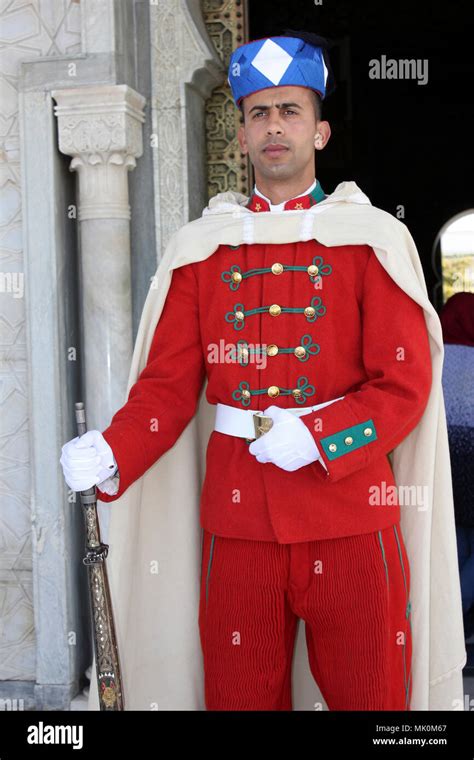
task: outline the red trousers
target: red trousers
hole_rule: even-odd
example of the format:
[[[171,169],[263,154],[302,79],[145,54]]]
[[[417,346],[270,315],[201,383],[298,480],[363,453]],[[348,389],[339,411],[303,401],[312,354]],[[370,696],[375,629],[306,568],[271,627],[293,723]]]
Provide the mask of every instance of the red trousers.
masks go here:
[[[379,531],[346,537],[288,544],[273,542],[227,538],[203,531],[199,627],[204,661],[206,709],[211,710],[292,710],[291,673],[297,620],[304,620],[309,662],[312,674],[330,710],[409,710],[411,694],[411,662],[410,579],[409,564],[399,523]]]

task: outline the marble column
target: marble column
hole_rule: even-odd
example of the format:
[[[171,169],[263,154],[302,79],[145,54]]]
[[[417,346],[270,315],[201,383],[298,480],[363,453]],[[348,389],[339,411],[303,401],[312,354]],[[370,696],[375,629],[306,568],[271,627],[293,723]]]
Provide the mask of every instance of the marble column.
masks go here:
[[[83,391],[88,429],[104,430],[109,424],[114,413],[125,403],[124,390],[127,386],[133,350],[130,243],[130,211],[127,173],[136,166],[136,158],[142,154],[142,128],[145,98],[126,85],[101,85],[52,91],[58,123],[59,148],[62,153],[73,157],[69,169],[78,173],[78,204],[77,211],[80,261],[79,274]],[[102,541],[107,542],[110,506],[99,502],[98,510]]]
[[[130,212],[127,173],[136,166],[136,158],[142,154],[142,128],[145,98],[126,85],[103,85],[95,87],[81,87],[53,91],[52,96],[56,102],[55,111],[58,120],[59,148],[62,153],[73,156],[69,170],[78,172],[78,222],[80,261],[80,293],[85,399],[88,428],[105,429],[116,410],[124,403],[123,390],[127,384],[133,348],[131,310],[130,225]]]

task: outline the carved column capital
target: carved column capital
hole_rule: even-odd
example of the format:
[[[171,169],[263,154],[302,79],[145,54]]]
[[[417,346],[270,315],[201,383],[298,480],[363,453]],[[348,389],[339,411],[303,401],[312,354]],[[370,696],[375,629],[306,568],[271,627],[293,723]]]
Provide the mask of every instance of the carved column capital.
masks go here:
[[[130,209],[128,198],[127,172],[136,166],[136,158],[142,155],[142,124],[145,119],[143,109],[146,101],[144,97],[126,85],[101,85],[90,87],[80,87],[53,91],[52,96],[56,102],[55,111],[58,121],[59,149],[63,153],[73,157],[69,169],[79,172],[79,200],[78,217],[81,221],[87,219],[119,218],[130,219]]]

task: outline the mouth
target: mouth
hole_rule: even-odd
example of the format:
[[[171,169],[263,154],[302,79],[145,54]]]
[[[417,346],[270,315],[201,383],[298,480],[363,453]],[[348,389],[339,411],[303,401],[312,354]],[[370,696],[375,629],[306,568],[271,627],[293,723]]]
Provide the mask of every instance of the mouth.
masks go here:
[[[266,147],[263,151],[268,155],[272,157],[277,157],[283,154],[289,150],[287,147],[280,144],[271,144]]]

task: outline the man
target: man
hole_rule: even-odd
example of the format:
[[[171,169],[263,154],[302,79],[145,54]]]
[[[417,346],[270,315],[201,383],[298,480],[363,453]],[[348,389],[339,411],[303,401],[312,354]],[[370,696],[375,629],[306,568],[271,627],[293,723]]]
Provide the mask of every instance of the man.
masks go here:
[[[410,566],[400,526],[400,504],[383,496],[384,488],[396,486],[389,455],[415,430],[426,408],[433,382],[430,348],[423,308],[396,284],[367,243],[327,246],[313,237],[295,242],[219,244],[212,254],[175,268],[144,368],[130,390],[128,400],[104,432],[94,431],[65,445],[61,460],[69,487],[80,491],[96,483],[102,501],[116,501],[175,445],[196,411],[207,375],[206,400],[218,408],[206,455],[206,473],[200,501],[203,534],[199,608],[199,628],[205,675],[206,709],[292,709],[291,672],[297,620],[304,619],[311,672],[331,710],[410,710],[412,658]],[[289,227],[295,215],[329,200],[315,176],[313,151],[325,148],[331,129],[318,112],[329,78],[327,52],[306,37],[290,36],[248,43],[233,51],[228,78],[245,120],[238,133],[242,151],[250,154],[257,182],[247,205],[251,216],[288,213]],[[224,356],[220,349],[222,338],[233,350]]]

